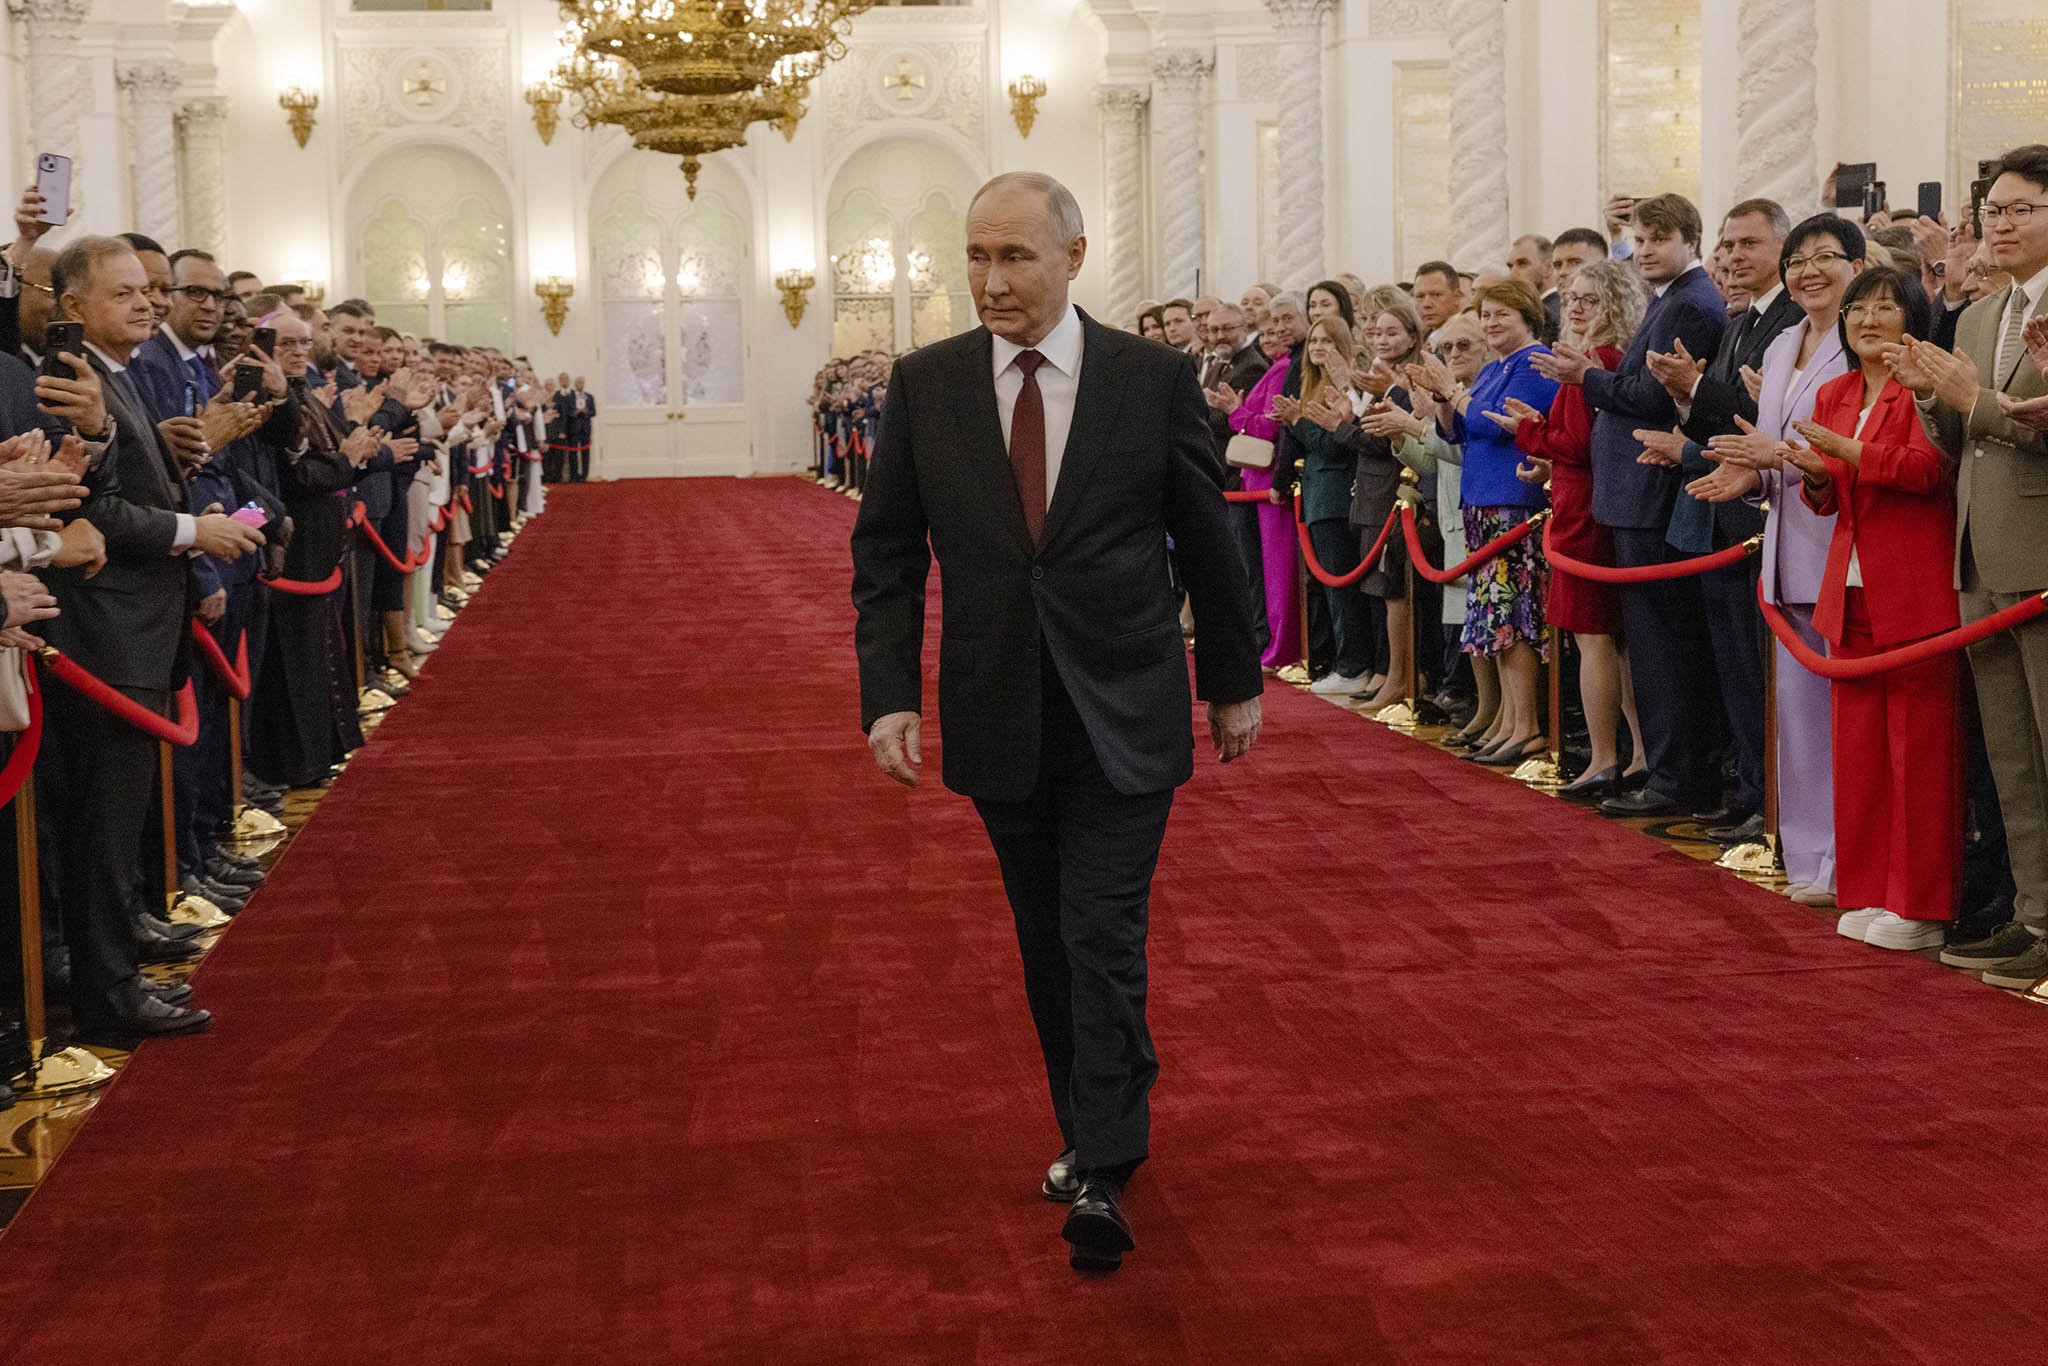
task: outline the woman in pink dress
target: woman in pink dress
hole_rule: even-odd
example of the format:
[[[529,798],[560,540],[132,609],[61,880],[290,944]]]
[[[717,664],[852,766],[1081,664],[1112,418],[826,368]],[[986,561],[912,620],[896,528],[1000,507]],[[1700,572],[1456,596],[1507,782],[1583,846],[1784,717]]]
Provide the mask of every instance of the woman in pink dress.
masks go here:
[[[1297,540],[1292,504],[1272,500],[1273,469],[1242,469],[1243,489],[1268,491],[1268,501],[1258,505],[1266,610],[1271,640],[1260,660],[1268,670],[1300,662],[1304,659]],[[1229,423],[1235,433],[1275,442],[1282,438],[1282,427],[1272,416],[1273,399],[1281,394],[1307,328],[1298,295],[1283,294],[1272,301],[1261,341],[1267,351],[1279,359],[1230,412]],[[1219,397],[1226,402],[1237,397],[1228,387],[1219,385]]]

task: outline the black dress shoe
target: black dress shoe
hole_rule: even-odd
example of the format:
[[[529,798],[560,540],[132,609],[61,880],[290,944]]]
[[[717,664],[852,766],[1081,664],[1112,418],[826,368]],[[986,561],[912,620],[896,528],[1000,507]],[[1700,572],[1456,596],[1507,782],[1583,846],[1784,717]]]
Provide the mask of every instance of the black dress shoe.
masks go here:
[[[1735,823],[1714,826],[1705,830],[1705,835],[1719,844],[1730,846],[1763,841],[1764,835],[1764,821],[1761,812],[1749,814],[1746,820]]]
[[[1070,1147],[1063,1150],[1049,1167],[1041,1189],[1042,1194],[1047,1201],[1066,1204],[1071,1204],[1081,1189],[1081,1181],[1074,1164],[1075,1150]]]
[[[184,896],[206,899],[225,913],[232,914],[239,911],[246,902],[249,889],[237,887],[229,888],[210,879],[188,876],[181,880],[180,889]],[[181,930],[187,928],[196,929],[196,926],[180,926]]]
[[[1566,800],[1576,802],[1598,802],[1615,792],[1615,785],[1620,773],[1618,766],[1610,766],[1596,772],[1590,771],[1560,790],[1557,795]]]
[[[180,1006],[189,1001],[193,993],[188,983],[158,983],[145,978],[141,983],[141,988],[146,994],[167,1005]]]
[[[166,1004],[146,992],[138,992],[135,1004],[130,1011],[102,1015],[74,1012],[75,1032],[81,1040],[91,1042],[124,1041],[142,1038],[201,1032],[208,1028],[212,1016],[206,1010]]]
[[[1063,1226],[1062,1237],[1071,1245],[1070,1266],[1077,1270],[1112,1271],[1120,1267],[1122,1255],[1136,1248],[1129,1224],[1120,1208],[1121,1186],[1115,1179],[1099,1174],[1091,1174],[1084,1178]]]
[[[1685,806],[1652,787],[1646,785],[1639,790],[1610,797],[1600,803],[1599,809],[1602,815],[1627,818],[1662,818],[1685,814]]]
[[[145,931],[176,942],[183,942],[196,938],[202,931],[195,925],[174,923],[146,912],[138,917],[138,922]]]
[[[207,862],[204,875],[207,880],[221,885],[251,888],[262,885],[266,877],[259,868],[242,866],[217,858]]]

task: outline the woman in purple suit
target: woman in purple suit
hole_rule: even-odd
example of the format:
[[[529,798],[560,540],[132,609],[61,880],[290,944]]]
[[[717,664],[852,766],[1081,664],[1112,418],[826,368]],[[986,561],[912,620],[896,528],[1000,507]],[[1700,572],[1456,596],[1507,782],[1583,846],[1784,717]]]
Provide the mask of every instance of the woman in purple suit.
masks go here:
[[[1798,493],[1799,473],[1787,475],[1778,450],[1782,442],[1797,439],[1792,423],[1811,417],[1819,389],[1849,369],[1837,324],[1844,292],[1864,265],[1865,241],[1855,223],[1824,213],[1799,224],[1789,236],[1780,261],[1786,289],[1807,314],[1803,321],[1781,334],[1767,351],[1761,376],[1750,380],[1758,406],[1758,422],[1738,435],[1715,436],[1708,455],[1722,466],[1688,487],[1694,495],[1715,502],[1739,497],[1770,500],[1762,562],[1762,590],[1814,651],[1825,653],[1826,645],[1812,623],[1836,518],[1818,516]],[[1788,896],[1807,905],[1834,906],[1835,868],[1830,684],[1802,667],[1777,644],[1774,692],[1780,848],[1788,880]]]

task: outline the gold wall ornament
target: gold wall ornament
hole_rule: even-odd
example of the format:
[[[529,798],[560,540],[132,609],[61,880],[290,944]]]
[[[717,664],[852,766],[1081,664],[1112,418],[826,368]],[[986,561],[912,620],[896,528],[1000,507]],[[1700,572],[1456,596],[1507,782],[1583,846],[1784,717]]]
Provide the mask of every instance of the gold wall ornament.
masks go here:
[[[812,271],[789,267],[775,276],[775,284],[781,296],[782,307],[792,329],[799,327],[807,310],[807,294],[816,285],[815,276]]]
[[[523,95],[530,108],[537,133],[544,146],[550,145],[559,123],[560,110],[566,93],[561,85],[552,79],[544,79],[527,87]]]
[[[306,148],[315,126],[315,112],[319,105],[319,94],[296,84],[279,90],[279,104],[287,112],[289,125],[300,149]]]
[[[326,295],[326,288],[324,282],[314,281],[307,281],[302,286],[302,292],[307,303],[316,308],[322,307]]]
[[[536,281],[534,285],[534,292],[541,299],[543,315],[552,335],[558,336],[569,312],[569,300],[574,294],[573,282],[561,276],[549,276]]]
[[[1012,116],[1021,136],[1028,139],[1036,120],[1038,101],[1047,94],[1047,83],[1039,77],[1025,73],[1009,83],[1008,89],[1011,99]]]

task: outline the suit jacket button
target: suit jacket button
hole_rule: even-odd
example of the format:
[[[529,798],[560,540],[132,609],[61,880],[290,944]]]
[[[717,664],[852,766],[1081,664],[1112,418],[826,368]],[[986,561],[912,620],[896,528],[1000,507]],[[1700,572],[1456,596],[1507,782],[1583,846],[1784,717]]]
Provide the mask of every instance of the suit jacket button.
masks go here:
[[[1044,572],[1042,566],[1033,566],[1031,573],[1032,580],[1042,580],[1044,576]]]

